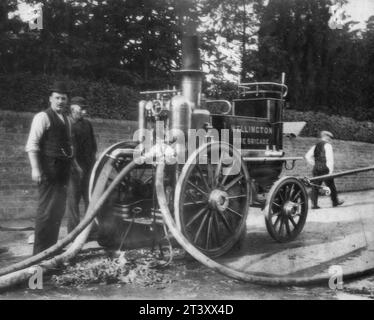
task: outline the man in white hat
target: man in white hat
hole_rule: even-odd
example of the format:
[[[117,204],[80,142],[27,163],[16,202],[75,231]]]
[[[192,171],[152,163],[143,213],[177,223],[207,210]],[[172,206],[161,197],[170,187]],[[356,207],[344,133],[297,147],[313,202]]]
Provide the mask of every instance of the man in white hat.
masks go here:
[[[319,176],[333,173],[334,168],[334,164],[333,149],[331,143],[333,136],[332,132],[326,131],[321,131],[320,135],[321,139],[317,144],[310,148],[310,150],[306,153],[305,158],[310,165],[313,165],[313,176]],[[333,178],[321,181],[314,183],[318,185],[321,185],[323,181],[325,182],[326,186],[330,188],[331,192],[331,197],[332,203],[334,207],[341,205],[345,202],[338,199],[336,187]],[[311,199],[313,204],[312,209],[319,209],[318,202],[318,187],[313,187]]]

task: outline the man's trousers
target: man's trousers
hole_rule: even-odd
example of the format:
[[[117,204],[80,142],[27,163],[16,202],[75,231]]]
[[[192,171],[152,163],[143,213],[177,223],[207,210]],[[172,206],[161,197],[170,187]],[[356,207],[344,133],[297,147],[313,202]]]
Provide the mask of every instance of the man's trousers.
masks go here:
[[[50,182],[44,179],[39,186],[39,195],[37,213],[35,227],[35,233],[33,254],[36,254],[48,248],[56,243],[58,239],[60,225],[65,211],[66,203],[67,185],[63,182]]]
[[[89,183],[89,171],[85,170],[81,179],[77,171],[73,169],[70,177],[68,189],[67,194],[67,229],[69,234],[80,222],[80,215],[79,204],[81,199],[83,198],[85,206],[85,210],[87,210],[89,203],[88,191]]]
[[[313,183],[320,186],[323,182],[324,182],[326,186],[330,188],[331,193],[330,195],[333,205],[335,205],[338,203],[338,199],[336,187],[333,178],[329,179],[328,179],[321,181],[315,182]],[[313,187],[312,190],[311,198],[313,206],[318,206],[318,192],[319,188],[317,187]],[[314,177],[324,175],[329,173],[329,171],[327,167],[326,168],[326,169],[319,170],[315,169],[313,171],[313,175]]]

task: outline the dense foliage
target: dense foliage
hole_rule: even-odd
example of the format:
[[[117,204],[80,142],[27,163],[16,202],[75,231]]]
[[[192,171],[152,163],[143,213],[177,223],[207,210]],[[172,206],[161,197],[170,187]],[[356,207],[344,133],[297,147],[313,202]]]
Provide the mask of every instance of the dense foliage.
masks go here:
[[[67,77],[58,77],[47,75],[34,75],[30,73],[17,73],[13,75],[0,75],[0,106],[6,106],[6,110],[35,112],[43,110],[48,107],[48,97],[50,84],[57,80],[65,80],[70,91],[71,96],[84,96],[89,102],[88,114],[92,117],[133,120],[137,119],[137,103],[141,98],[138,92],[127,86],[120,86],[112,83],[105,79],[95,81],[84,78],[76,78],[73,80]]]
[[[321,130],[327,130],[333,133],[336,139],[367,142],[374,143],[374,123],[369,121],[360,121],[347,117],[336,115],[328,115],[322,112],[317,112],[311,111],[303,112],[295,110],[286,110],[284,113],[284,121],[305,121],[306,125],[302,131],[300,136],[314,137],[318,137]]]
[[[207,94],[214,97],[232,97],[235,93],[234,84],[227,81],[227,75],[241,76],[242,81],[256,80],[279,81],[281,73],[285,72],[290,94],[288,100],[291,107],[303,111],[319,111],[329,114],[353,117],[359,120],[374,120],[373,96],[374,78],[374,16],[369,22],[366,30],[352,30],[353,22],[346,19],[342,28],[331,28],[329,7],[336,2],[343,3],[347,0],[128,0],[23,0],[29,3],[43,3],[43,29],[31,31],[28,25],[17,16],[10,15],[16,10],[18,0],[0,1],[0,72],[2,79],[0,109],[33,110],[37,104],[45,100],[46,81],[57,78],[69,79],[83,95],[93,99],[95,113],[109,117],[128,117],[127,108],[135,109],[137,96],[132,90],[169,88],[177,83],[172,71],[179,68],[180,56],[181,13],[189,15],[199,26],[204,65],[209,68],[209,82],[203,84]]]
[[[179,43],[176,34],[177,25],[175,19],[174,9],[170,4],[173,0],[127,0],[70,1],[57,0],[31,1],[27,2],[43,2],[43,29],[30,31],[27,24],[22,22],[17,18],[7,19],[7,14],[14,6],[15,0],[1,1],[0,11],[4,21],[0,27],[1,37],[8,39],[0,52],[1,62],[1,72],[7,73],[14,72],[27,72],[47,74],[61,74],[73,77],[82,76],[92,79],[100,79],[105,78],[112,82],[137,86],[152,79],[153,83],[169,78],[171,69],[176,67],[179,57],[178,53]]]
[[[372,96],[374,59],[373,61],[374,31],[373,24],[369,23],[367,30],[363,32],[352,29],[354,22],[347,20],[341,29],[330,27],[329,22],[331,15],[329,11],[330,0],[270,0],[268,6],[261,8],[259,15],[260,26],[258,34],[258,51],[254,52],[251,63],[248,67],[253,71],[258,79],[280,79],[280,72],[286,72],[290,89],[289,99],[292,107],[301,110],[318,110],[333,114],[351,116],[361,120],[374,119],[374,109],[372,105]]]

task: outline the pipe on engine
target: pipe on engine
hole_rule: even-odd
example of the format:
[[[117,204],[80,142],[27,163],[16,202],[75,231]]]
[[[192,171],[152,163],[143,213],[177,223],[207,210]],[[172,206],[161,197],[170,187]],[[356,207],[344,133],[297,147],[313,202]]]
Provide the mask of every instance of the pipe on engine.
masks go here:
[[[198,39],[198,35],[189,35],[185,34],[182,39],[182,66],[181,70],[177,71],[181,76],[181,86],[182,94],[192,105],[192,109],[197,109],[201,108],[201,97],[202,83],[203,73],[201,70],[201,64],[199,48]]]
[[[204,109],[194,109],[191,118],[191,128],[194,129],[198,130],[201,129],[206,129],[210,122],[210,113],[208,110]]]
[[[192,103],[183,96],[177,95],[172,98],[170,102],[169,117],[169,142],[174,144],[176,154],[178,155],[178,161],[184,161],[184,158],[179,158],[179,156],[184,157],[186,150],[186,141],[188,137],[188,131],[191,127],[192,109]]]
[[[137,134],[135,138],[140,142],[142,142],[144,139],[146,126],[145,119],[145,108],[147,101],[143,100],[140,100],[138,104],[138,130]]]
[[[182,131],[187,137],[188,131],[191,127],[191,121],[192,105],[190,101],[184,96],[177,95],[171,99],[170,108],[169,112],[170,112],[170,128],[173,132]]]
[[[183,96],[187,99],[193,104],[193,108],[196,109],[200,108],[201,104],[201,87],[202,83],[201,76],[199,72],[187,72],[183,75],[181,83],[182,92]]]

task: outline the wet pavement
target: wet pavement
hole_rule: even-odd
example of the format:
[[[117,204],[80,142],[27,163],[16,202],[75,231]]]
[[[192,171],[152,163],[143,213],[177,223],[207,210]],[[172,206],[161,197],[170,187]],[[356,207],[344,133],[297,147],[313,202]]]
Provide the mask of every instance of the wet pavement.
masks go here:
[[[281,244],[273,241],[266,231],[263,214],[259,209],[251,208],[247,223],[247,234],[240,246],[219,261],[237,270],[270,276],[311,277],[332,274],[331,267],[341,269],[344,283],[343,290],[334,290],[329,287],[328,281],[317,286],[299,287],[268,287],[234,280],[209,269],[190,258],[177,258],[169,267],[159,271],[161,277],[165,280],[158,283],[141,285],[135,283],[93,284],[78,287],[72,286],[59,286],[46,278],[43,290],[32,290],[22,287],[5,292],[0,294],[0,299],[225,299],[374,299],[374,274],[348,281],[343,276],[356,270],[374,266],[374,191],[345,193],[341,197],[346,201],[342,207],[331,208],[331,200],[326,197],[321,198],[319,210],[310,210],[304,229],[297,239],[290,243]],[[32,246],[26,243],[33,231],[0,231],[0,247],[5,248],[7,252],[0,252],[0,268],[23,259],[31,254]],[[10,227],[33,226],[33,221],[1,221],[0,225]],[[90,242],[86,247],[96,247],[96,243]],[[61,237],[66,234],[66,228],[62,227]]]

